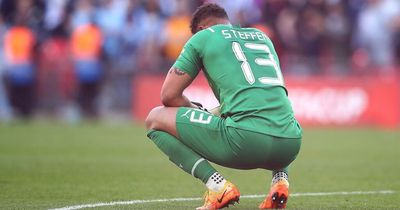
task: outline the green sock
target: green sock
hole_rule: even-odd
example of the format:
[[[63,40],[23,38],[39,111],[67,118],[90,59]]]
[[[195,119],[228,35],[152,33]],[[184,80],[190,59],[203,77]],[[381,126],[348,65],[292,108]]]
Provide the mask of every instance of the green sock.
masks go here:
[[[204,183],[206,183],[210,176],[216,172],[216,169],[211,166],[209,162],[196,153],[181,142],[173,136],[167,133],[162,131],[150,130],[147,135],[157,146],[160,150],[164,152],[174,164],[181,168],[186,172],[201,180]]]

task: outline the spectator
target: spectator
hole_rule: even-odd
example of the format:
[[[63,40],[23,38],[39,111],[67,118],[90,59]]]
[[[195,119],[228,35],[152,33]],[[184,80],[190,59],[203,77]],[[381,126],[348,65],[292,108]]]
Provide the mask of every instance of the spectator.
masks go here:
[[[348,73],[348,59],[350,55],[350,50],[348,47],[350,44],[350,29],[349,20],[346,13],[344,3],[340,1],[331,1],[327,6],[327,11],[325,21],[326,38],[327,48],[327,56],[329,59],[328,64],[323,66],[329,73],[333,73],[337,74],[342,73]]]
[[[84,117],[92,118],[96,118],[98,113],[97,111],[96,102],[100,89],[100,85],[102,77],[102,69],[100,61],[101,49],[103,41],[103,36],[99,28],[92,23],[85,25],[81,25],[74,30],[71,38],[72,56],[74,61],[74,65],[78,83],[78,103],[81,109],[81,111]]]
[[[170,65],[174,62],[179,55],[183,47],[187,40],[191,37],[191,33],[189,28],[190,22],[190,16],[188,13],[188,5],[187,1],[183,0],[177,0],[177,8],[174,15],[168,18],[166,21],[164,29],[165,37],[165,46],[164,44],[165,55]]]
[[[9,120],[12,118],[12,114],[7,95],[4,82],[3,74],[5,70],[5,64],[4,66],[5,61],[4,54],[4,40],[0,38],[0,122]],[[4,37],[4,36],[6,32],[6,27],[2,16],[0,16],[0,37]]]
[[[137,64],[136,68],[143,72],[152,73],[156,73],[162,70],[161,66],[163,61],[161,51],[163,44],[164,46],[165,38],[163,31],[164,25],[164,19],[161,15],[158,1],[154,0],[149,0],[145,2],[144,10],[138,11],[137,22],[136,26],[137,30],[141,32],[138,51]]]
[[[121,34],[120,34],[124,27],[127,15],[128,1],[126,0],[102,0],[100,6],[96,9],[95,16],[95,21],[98,25],[102,32],[104,37],[104,42],[103,46],[104,52],[111,62],[116,59],[117,59],[120,54],[121,45],[120,40]]]
[[[321,63],[320,56],[323,55],[324,41],[324,18],[321,12],[318,8],[314,6],[310,6],[305,8],[300,14],[299,19],[297,23],[298,31],[299,43],[301,47],[301,53],[302,57],[301,61],[306,67],[306,74],[319,74],[321,70]]]
[[[256,22],[258,22],[261,17],[261,12],[256,0],[209,0],[206,2],[210,2],[217,3],[226,9],[227,12],[229,17],[233,24],[239,24],[243,26],[247,26]]]
[[[65,14],[67,4],[67,0],[46,0],[46,10],[44,16],[44,28],[45,28],[49,31],[53,30],[54,29],[61,24],[61,23],[67,14]]]
[[[83,83],[88,84],[83,72],[90,73],[93,80],[93,104],[79,100],[84,115],[98,115],[83,110],[96,110],[96,99],[102,89],[100,104],[103,111],[126,109],[131,106],[131,81],[135,74],[159,73],[170,66],[172,60],[176,58],[185,40],[189,38],[187,16],[202,2],[215,2],[227,8],[232,23],[256,27],[266,32],[274,42],[276,50],[281,59],[280,63],[285,74],[308,75],[324,74],[328,75],[349,74],[366,69],[376,69],[380,72],[391,72],[383,69],[392,69],[394,65],[400,65],[400,0],[267,0],[206,0],[196,1],[174,0],[32,0],[0,0],[0,14],[4,22],[0,26],[1,38],[4,42],[9,26],[15,26],[14,20],[18,19],[33,35],[33,46],[27,46],[30,50],[27,72],[31,72],[32,81],[35,81],[36,69],[40,72],[40,107],[46,111],[58,113],[59,104],[69,103],[73,82],[73,71],[69,71],[68,58],[72,57],[71,65],[76,71],[79,84],[80,95],[83,96]],[[66,43],[66,39],[74,38],[76,32],[95,22],[102,41],[93,45],[96,52],[90,60],[75,51],[70,52],[65,50],[73,41]],[[4,54],[3,71],[10,82],[10,66],[17,66],[6,57],[5,44],[1,50]],[[40,66],[35,69],[36,59],[31,55],[36,48],[40,50]],[[53,32],[57,31],[61,23],[65,31],[62,36],[54,36]],[[0,107],[7,103],[0,99]],[[100,86],[100,78],[105,78]],[[0,113],[6,108],[0,108]],[[92,41],[98,40],[97,36]]]
[[[400,67],[400,13],[394,20],[393,25],[394,31],[394,43],[396,56],[395,60],[397,61],[396,64],[397,67]]]
[[[358,44],[357,42],[359,48],[364,49],[367,54],[367,58],[371,65],[377,69],[386,70],[395,64],[395,56],[394,39],[395,31],[392,27],[396,17],[400,16],[400,2],[396,0],[368,0],[366,7],[361,13],[358,22],[357,36]]]
[[[32,117],[34,104],[35,70],[33,58],[33,53],[35,42],[35,36],[32,30],[24,25],[23,21],[19,19],[15,25],[9,28],[4,37],[6,69],[6,76],[8,88],[8,93],[11,105],[15,110],[17,115],[26,118]]]
[[[292,8],[284,8],[279,14],[276,21],[276,30],[278,42],[278,46],[281,46],[281,49],[278,48],[277,52],[281,54],[281,63],[283,72],[300,74],[307,72],[307,68],[300,59],[301,58],[300,45],[299,38],[297,32],[297,21],[299,17],[298,11]]]
[[[94,14],[94,9],[91,0],[78,0],[80,1],[75,1],[73,5],[73,11],[71,15],[71,26],[72,30],[75,30],[79,26],[88,24],[92,22]]]
[[[50,116],[68,118],[66,111],[70,109],[72,104],[74,104],[73,95],[75,81],[71,59],[70,52],[69,39],[67,29],[67,19],[64,18],[60,23],[51,30],[49,36],[42,44],[40,50],[40,61],[38,67],[38,91],[39,95],[38,99],[40,107],[45,114],[50,114]]]

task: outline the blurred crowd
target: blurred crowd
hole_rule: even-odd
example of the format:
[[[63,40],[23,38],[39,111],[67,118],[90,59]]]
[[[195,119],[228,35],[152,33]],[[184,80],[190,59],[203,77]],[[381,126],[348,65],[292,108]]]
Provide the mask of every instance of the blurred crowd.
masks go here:
[[[37,113],[46,116],[76,121],[83,117],[95,119],[100,115],[114,110],[128,111],[132,105],[132,79],[139,74],[165,74],[180,52],[183,45],[191,36],[189,28],[191,15],[196,8],[204,2],[216,2],[226,9],[233,24],[239,24],[244,27],[256,27],[265,32],[274,42],[284,74],[296,76],[327,75],[391,74],[396,72],[400,63],[400,1],[396,0],[203,0],[15,0],[0,0],[0,95],[0,121],[18,117],[28,118]]]

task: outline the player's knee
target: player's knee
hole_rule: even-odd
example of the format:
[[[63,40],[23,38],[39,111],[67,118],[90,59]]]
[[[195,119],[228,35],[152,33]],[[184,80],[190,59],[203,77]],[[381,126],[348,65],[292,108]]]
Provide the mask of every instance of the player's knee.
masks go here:
[[[155,129],[157,125],[157,117],[159,112],[162,107],[160,106],[153,108],[149,113],[145,121],[145,123],[147,130]]]

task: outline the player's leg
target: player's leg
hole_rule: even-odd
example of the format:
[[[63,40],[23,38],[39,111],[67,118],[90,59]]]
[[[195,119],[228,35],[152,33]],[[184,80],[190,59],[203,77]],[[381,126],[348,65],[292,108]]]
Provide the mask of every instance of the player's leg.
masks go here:
[[[235,139],[242,149],[237,151],[236,167],[243,168],[264,168],[273,171],[273,176],[270,187],[270,191],[264,200],[260,205],[260,209],[285,208],[289,195],[288,166],[296,157],[299,151],[301,144],[301,139],[280,138],[255,132],[232,128],[229,128],[228,131],[232,139]]]
[[[288,139],[275,137],[255,132],[226,127],[225,120],[211,115],[200,110],[195,110],[187,108],[179,108],[176,118],[177,133],[183,143],[193,149],[207,159],[224,166],[235,168],[246,169],[263,168],[271,170],[278,169],[273,173],[274,178],[271,188],[271,192],[263,203],[259,208],[281,208],[285,207],[288,196],[288,183],[286,179],[277,179],[287,175],[287,171],[283,168],[290,164],[296,157],[300,147],[301,141],[298,139]]]
[[[177,108],[167,107],[157,107],[151,111],[146,121],[146,125],[148,130],[148,137],[168,156],[171,161],[188,173],[201,180],[207,187],[209,189],[206,195],[206,204],[198,209],[215,209],[224,207],[234,202],[238,201],[240,194],[236,187],[231,183],[223,178],[209,163],[209,162],[202,157],[186,145],[181,142],[177,137],[178,135],[175,124],[176,120]]]
[[[155,107],[149,114],[146,120],[146,125],[148,132],[148,137],[168,156],[170,160],[183,170],[201,180],[205,183],[207,182],[209,177],[213,174],[217,172],[205,159],[184,144],[177,138],[178,134],[177,133],[175,124],[176,120],[176,113],[178,108],[174,107]]]
[[[160,106],[153,108],[148,115],[145,122],[147,130],[155,130],[167,132],[175,137],[179,137],[177,136],[176,125],[176,119],[177,107],[167,107]]]
[[[270,190],[265,198],[259,206],[260,209],[281,209],[286,208],[286,204],[288,200],[289,196],[289,183],[288,170],[289,166],[286,167],[273,170],[272,171],[272,178],[270,186]],[[300,139],[292,139],[292,141],[300,142]],[[292,152],[288,151],[288,156],[291,156]],[[294,159],[297,155],[297,154],[293,157]],[[296,145],[296,143],[293,144]]]
[[[284,154],[284,157],[276,154],[273,156],[276,156],[270,160],[273,162],[282,164],[281,160],[284,160],[286,167],[274,167],[272,171],[272,178],[269,191],[267,195],[263,201],[259,206],[260,209],[279,209],[286,208],[286,204],[288,200],[289,196],[288,164],[292,162],[296,157],[301,143],[301,139],[288,139],[282,138],[274,143],[279,142],[278,144],[273,144],[272,148],[281,154]],[[279,149],[276,148],[279,147]]]
[[[171,132],[174,132],[181,142],[208,160],[227,167],[246,169],[261,168],[272,170],[286,168],[295,158],[299,150],[301,143],[301,139],[288,139],[275,137],[255,132],[247,131],[230,127],[226,127],[225,120],[200,110],[188,108],[174,108],[174,112],[170,116],[176,115],[176,125]],[[288,185],[285,184],[286,190],[274,186],[278,186],[275,182],[271,188],[271,192],[279,191],[281,194],[277,197],[281,199],[286,198],[283,204],[268,202],[267,206],[261,205],[259,206],[268,208],[274,205],[277,207],[284,207],[286,201],[288,196]],[[277,170],[274,174],[274,178],[285,173],[287,176],[287,171],[283,170]],[[164,120],[168,119],[160,113],[156,115]],[[273,195],[268,195],[266,200],[271,199]],[[284,192],[286,197],[279,196]],[[171,128],[164,128],[161,128],[167,130]]]
[[[287,201],[289,197],[289,183],[288,179],[287,168],[283,168],[285,169],[278,170],[274,170],[269,193],[267,195],[263,201],[259,206],[260,209],[278,209],[285,208],[286,206]]]

